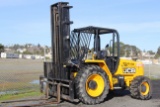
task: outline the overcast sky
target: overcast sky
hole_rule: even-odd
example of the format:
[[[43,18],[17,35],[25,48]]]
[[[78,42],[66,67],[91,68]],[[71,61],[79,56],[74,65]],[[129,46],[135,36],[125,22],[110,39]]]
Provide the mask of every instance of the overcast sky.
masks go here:
[[[156,51],[160,44],[160,0],[68,0],[73,7],[71,10],[71,19],[74,23],[71,28],[77,28],[86,26],[90,25],[102,27],[113,28],[118,30],[120,34],[120,40],[125,43],[138,46],[142,50],[151,50]],[[54,3],[58,2],[58,0],[0,0],[0,43],[7,45],[11,45],[16,43],[20,44],[31,43],[37,44],[39,43],[43,45],[49,45],[49,47],[51,43],[50,32],[50,5]]]

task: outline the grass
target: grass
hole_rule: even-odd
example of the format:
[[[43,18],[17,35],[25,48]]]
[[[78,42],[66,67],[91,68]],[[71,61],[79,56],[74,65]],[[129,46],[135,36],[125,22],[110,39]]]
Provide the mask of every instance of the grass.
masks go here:
[[[31,84],[32,81],[37,80],[38,80],[40,75],[43,75],[43,61],[41,60],[32,60],[16,59],[0,59],[0,87],[0,91],[19,89],[29,87],[33,87],[34,84]]]
[[[36,90],[36,91],[31,90],[33,91],[26,92],[26,93],[12,94],[5,95],[0,97],[0,101],[2,102],[8,100],[13,100],[26,98],[25,99],[28,97],[34,97],[41,96],[44,94],[40,93],[41,92]]]
[[[18,93],[16,94],[11,93],[13,94],[8,93],[5,95],[0,95],[0,101],[11,100],[25,98],[31,96],[36,96],[41,95],[39,91],[39,85],[37,84],[31,84],[31,82],[35,80],[39,80],[39,76],[42,75],[43,75],[43,60],[34,60],[16,59],[0,59],[0,91],[4,92],[8,90],[9,91],[18,91]]]

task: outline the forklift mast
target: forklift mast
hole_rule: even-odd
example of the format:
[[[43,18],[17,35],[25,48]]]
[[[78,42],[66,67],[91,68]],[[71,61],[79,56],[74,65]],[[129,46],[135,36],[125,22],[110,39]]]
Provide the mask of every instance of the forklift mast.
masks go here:
[[[70,78],[71,71],[70,67],[68,67],[66,66],[68,62],[70,55],[70,24],[74,23],[70,21],[69,9],[73,7],[71,6],[70,5],[69,7],[68,2],[58,2],[58,3],[51,5],[51,31],[52,55],[52,61],[50,62],[44,62],[44,78],[46,78],[48,82],[47,81],[50,91],[49,95],[54,96],[58,96],[53,93],[55,93],[59,91],[56,89],[58,83],[59,84],[60,82],[61,86],[60,90],[61,92],[61,98],[68,99],[74,99],[74,92],[73,88],[74,88],[72,80]]]
[[[69,9],[73,7],[72,6],[68,6],[68,3],[66,2],[61,2],[51,5],[51,23],[52,39],[52,60],[53,64],[56,64],[56,67],[54,71],[61,71],[62,65],[66,63],[67,63],[69,57],[70,41],[70,24],[72,24],[71,20],[70,22]],[[58,70],[59,69],[61,70]]]
[[[52,62],[59,66],[63,63],[66,62],[69,56],[70,42],[69,37],[70,39],[70,25],[72,22],[70,21],[69,10],[69,9],[73,7],[72,6],[68,6],[68,3],[66,2],[62,2],[58,3],[51,5],[51,23],[52,29],[51,27],[52,35],[52,53],[53,59],[52,57]]]
[[[58,3],[51,5],[51,34],[52,42],[51,40],[52,46],[52,62],[49,64],[47,64],[47,61],[44,65],[44,68],[48,70],[44,70],[49,72],[46,74],[48,79],[51,78],[51,80],[55,79],[61,82],[62,79],[69,79],[69,75],[68,68],[64,67],[64,65],[66,65],[68,63],[70,46],[70,24],[74,23],[70,21],[69,9],[73,7],[71,6],[70,5],[69,7],[68,2],[58,2]],[[50,66],[50,69],[48,69],[49,67],[47,66]]]

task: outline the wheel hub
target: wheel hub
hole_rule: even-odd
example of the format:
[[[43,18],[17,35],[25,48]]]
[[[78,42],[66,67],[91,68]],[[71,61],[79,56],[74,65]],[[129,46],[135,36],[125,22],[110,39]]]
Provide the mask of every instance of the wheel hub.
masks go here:
[[[141,89],[140,88],[141,94],[141,95],[145,96],[149,94],[150,88],[148,82],[144,81],[144,83],[143,81],[140,87]]]
[[[143,85],[141,87],[141,92],[146,92],[146,87],[147,86]]]
[[[97,84],[94,80],[93,80],[91,80],[88,84],[89,88],[94,90],[95,88],[96,90]]]
[[[97,74],[92,74],[87,78],[86,83],[86,90],[87,94],[91,96],[92,97],[96,97],[100,96],[103,92],[105,87],[105,83],[103,77],[101,75]]]

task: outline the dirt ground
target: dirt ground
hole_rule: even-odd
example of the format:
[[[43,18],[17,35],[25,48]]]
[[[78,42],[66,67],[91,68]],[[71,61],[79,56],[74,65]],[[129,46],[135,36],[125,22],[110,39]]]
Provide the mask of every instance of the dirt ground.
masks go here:
[[[101,104],[93,105],[86,105],[80,102],[76,103],[73,103],[65,101],[61,101],[61,103],[59,104],[46,105],[45,107],[155,107],[160,107],[160,80],[153,80],[152,82],[153,88],[153,92],[152,99],[143,101],[144,100],[139,100],[131,98],[130,95],[129,91],[125,90],[126,91],[116,91],[113,93],[108,95],[107,99],[102,103]],[[41,103],[39,102],[23,102],[21,103],[15,103],[5,104],[1,104],[1,106],[0,107],[5,107],[3,106],[10,107],[15,106],[19,105],[19,106],[32,104]],[[42,106],[40,107],[44,107],[44,106],[44,105]]]

